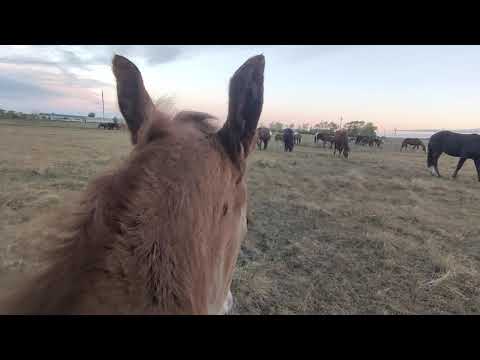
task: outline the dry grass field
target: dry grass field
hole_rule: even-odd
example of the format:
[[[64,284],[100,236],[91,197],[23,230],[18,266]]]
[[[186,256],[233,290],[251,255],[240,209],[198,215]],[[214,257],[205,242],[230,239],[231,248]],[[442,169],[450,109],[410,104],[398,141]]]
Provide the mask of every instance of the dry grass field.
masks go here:
[[[467,162],[456,180],[449,178],[458,160],[445,155],[440,158],[439,167],[444,179],[433,178],[426,169],[424,152],[399,152],[400,142],[391,140],[381,150],[354,146],[348,160],[334,158],[331,151],[313,145],[312,139],[304,136],[303,144],[296,147],[293,153],[284,153],[281,145],[272,141],[267,151],[256,151],[249,163],[249,232],[238,261],[232,291],[236,297],[236,314],[480,314],[480,187],[472,162]],[[40,241],[44,217],[84,188],[90,178],[119,162],[131,149],[127,133],[123,131],[106,131],[69,124],[38,123],[0,120],[0,291],[16,284],[15,280],[35,270],[37,249],[42,247]]]

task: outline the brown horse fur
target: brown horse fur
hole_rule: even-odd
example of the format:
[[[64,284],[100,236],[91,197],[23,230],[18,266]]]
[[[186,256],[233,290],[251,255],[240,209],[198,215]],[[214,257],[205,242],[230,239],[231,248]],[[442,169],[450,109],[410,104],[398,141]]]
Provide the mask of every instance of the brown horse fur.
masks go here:
[[[228,118],[222,129],[217,132],[205,121],[211,116],[202,113],[182,112],[171,118],[155,108],[144,86],[140,71],[126,58],[116,55],[113,60],[113,71],[117,80],[117,90],[119,106],[129,128],[134,148],[128,160],[119,168],[96,179],[90,183],[79,205],[63,227],[58,227],[54,250],[49,253],[45,271],[28,281],[0,303],[0,313],[21,314],[221,314],[228,311],[233,301],[230,291],[232,276],[241,243],[246,233],[246,212],[247,192],[245,180],[246,158],[254,148],[255,132],[263,104],[263,75],[265,63],[263,55],[252,57],[239,68],[230,81]]]
[[[339,130],[335,132],[333,143],[334,141],[334,156],[338,150],[340,157],[343,151],[344,158],[348,158],[350,148],[349,147],[348,135],[346,130]]]

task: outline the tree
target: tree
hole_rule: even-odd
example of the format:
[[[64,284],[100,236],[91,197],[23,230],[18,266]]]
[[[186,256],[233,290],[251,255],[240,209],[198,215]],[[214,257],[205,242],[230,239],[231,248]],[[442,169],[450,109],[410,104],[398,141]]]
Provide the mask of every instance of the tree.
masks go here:
[[[112,121],[116,124],[118,124],[118,121],[117,117],[113,117]]]
[[[365,124],[360,131],[360,135],[367,136],[376,136],[376,130],[379,128],[370,122],[369,122]]]
[[[309,130],[310,128],[310,124],[308,123],[304,123],[301,125],[301,129],[305,131]]]
[[[327,126],[326,127],[331,130],[334,130],[338,129],[338,125],[337,124],[333,122],[329,122]]]
[[[89,114],[88,112],[88,117],[94,118],[95,117],[95,113],[91,112]]]
[[[270,130],[277,131],[281,131],[283,128],[283,124],[280,122],[271,122],[269,126]]]
[[[363,121],[353,121],[346,123],[344,127],[348,132],[350,137],[351,136],[358,136],[360,133],[361,129],[365,126],[365,122]]]

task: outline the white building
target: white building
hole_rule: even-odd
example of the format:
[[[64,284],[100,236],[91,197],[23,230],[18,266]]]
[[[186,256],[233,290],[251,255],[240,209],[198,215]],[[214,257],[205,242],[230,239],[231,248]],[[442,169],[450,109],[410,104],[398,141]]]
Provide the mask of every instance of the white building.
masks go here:
[[[105,118],[105,119],[97,117],[91,117],[79,115],[58,114],[54,113],[39,113],[40,118],[45,119],[56,121],[82,122],[87,123],[113,122],[113,118]],[[119,123],[123,123],[123,119],[118,118]]]

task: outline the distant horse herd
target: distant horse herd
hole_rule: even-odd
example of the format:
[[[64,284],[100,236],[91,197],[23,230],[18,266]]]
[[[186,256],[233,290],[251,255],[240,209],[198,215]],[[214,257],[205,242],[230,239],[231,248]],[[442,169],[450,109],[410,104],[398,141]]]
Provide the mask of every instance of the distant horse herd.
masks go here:
[[[383,140],[376,136],[357,136],[353,137],[348,135],[347,131],[342,129],[337,131],[333,134],[321,132],[315,133],[313,137],[314,144],[320,144],[321,141],[324,149],[328,143],[329,144],[329,148],[334,150],[334,155],[338,152],[339,156],[343,154],[346,159],[350,151],[349,143],[355,142],[355,144],[381,147]],[[274,140],[277,142],[283,142],[285,152],[292,152],[295,145],[298,145],[302,143],[302,135],[298,132],[290,128],[286,128],[280,133],[275,133]],[[259,150],[266,149],[273,135],[271,130],[264,127],[257,128],[257,145]]]
[[[438,169],[438,159],[443,153],[460,158],[456,168],[452,176],[455,178],[467,159],[471,159],[474,161],[479,181],[480,181],[480,135],[474,134],[460,134],[448,131],[439,131],[430,138],[428,149],[427,165],[433,176],[440,176]],[[318,132],[314,134],[313,139],[314,144],[323,144],[324,149],[328,143],[334,155],[339,154],[347,158],[350,151],[349,143],[354,143],[357,145],[381,148],[384,143],[384,139],[377,136],[367,136],[363,135],[353,136],[348,136],[347,130],[341,129],[332,134],[323,132]],[[275,134],[274,140],[284,142],[284,152],[293,152],[294,146],[301,143],[302,135],[290,128],[286,128],[280,133]],[[407,138],[402,141],[400,149],[401,152],[408,149],[410,147],[414,150],[422,149],[426,153],[427,149],[423,142],[418,138]],[[260,150],[262,150],[261,144],[264,143],[263,150],[267,148],[268,141],[274,136],[269,128],[261,127],[257,129],[257,142]]]

